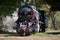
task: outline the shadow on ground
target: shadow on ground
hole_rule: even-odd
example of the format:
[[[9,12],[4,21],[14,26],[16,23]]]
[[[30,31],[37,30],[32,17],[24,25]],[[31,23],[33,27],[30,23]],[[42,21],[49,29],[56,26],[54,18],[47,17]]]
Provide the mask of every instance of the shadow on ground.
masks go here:
[[[4,31],[0,30],[0,34],[4,34],[5,36],[19,36],[17,33],[13,32]],[[6,34],[7,34],[8,35],[6,35]]]
[[[60,34],[60,32],[48,32],[45,34],[49,34],[56,35]]]
[[[6,37],[11,36],[16,36],[14,37],[19,36],[21,36],[19,34],[15,32],[11,32],[5,31],[0,30],[0,34],[2,34]],[[23,37],[22,35],[21,37]]]

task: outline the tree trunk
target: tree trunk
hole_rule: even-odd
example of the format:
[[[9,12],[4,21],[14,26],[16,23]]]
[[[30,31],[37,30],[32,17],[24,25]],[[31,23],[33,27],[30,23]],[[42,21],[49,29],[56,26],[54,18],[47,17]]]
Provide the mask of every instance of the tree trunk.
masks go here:
[[[49,14],[51,14],[51,16],[53,27],[55,30],[58,30],[58,28],[55,17],[54,14],[55,16],[55,11],[53,11]]]
[[[0,17],[0,31],[2,29],[3,25],[3,21],[1,15]]]

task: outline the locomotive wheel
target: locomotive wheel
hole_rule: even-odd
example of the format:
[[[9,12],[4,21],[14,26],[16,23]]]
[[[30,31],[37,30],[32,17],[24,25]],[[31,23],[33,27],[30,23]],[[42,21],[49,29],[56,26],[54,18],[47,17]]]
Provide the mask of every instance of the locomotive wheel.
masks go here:
[[[37,33],[36,32],[35,28],[34,30],[33,28],[33,34]]]
[[[21,30],[16,32],[21,36],[26,36],[30,35],[29,30],[27,28],[25,31]]]

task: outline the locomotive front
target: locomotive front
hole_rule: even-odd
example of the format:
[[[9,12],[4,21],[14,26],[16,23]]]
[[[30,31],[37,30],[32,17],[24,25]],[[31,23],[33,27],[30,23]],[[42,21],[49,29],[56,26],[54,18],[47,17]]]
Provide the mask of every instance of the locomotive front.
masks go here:
[[[20,25],[16,27],[17,34],[18,33],[21,35],[28,35],[32,33],[33,31],[31,27],[32,23],[33,13],[33,9],[29,6],[23,6],[19,9],[18,13],[18,17],[17,22],[16,20],[17,25]]]

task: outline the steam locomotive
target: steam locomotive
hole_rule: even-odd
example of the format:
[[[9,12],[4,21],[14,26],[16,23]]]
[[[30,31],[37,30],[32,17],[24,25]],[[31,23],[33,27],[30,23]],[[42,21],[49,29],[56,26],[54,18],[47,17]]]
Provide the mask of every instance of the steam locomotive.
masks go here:
[[[45,21],[44,21],[44,18],[41,17],[44,17],[44,15],[42,16],[43,13],[45,13],[44,12],[40,10],[38,11],[36,10],[36,8],[35,9],[33,9],[34,7],[32,7],[28,5],[24,5],[24,6],[22,6],[21,8],[20,7],[18,12],[18,18],[16,22],[17,25],[16,25],[16,32],[21,35],[30,35],[38,32],[45,32]],[[34,10],[36,10],[35,12]],[[37,11],[37,13],[36,12]],[[42,12],[43,12],[43,13]]]

